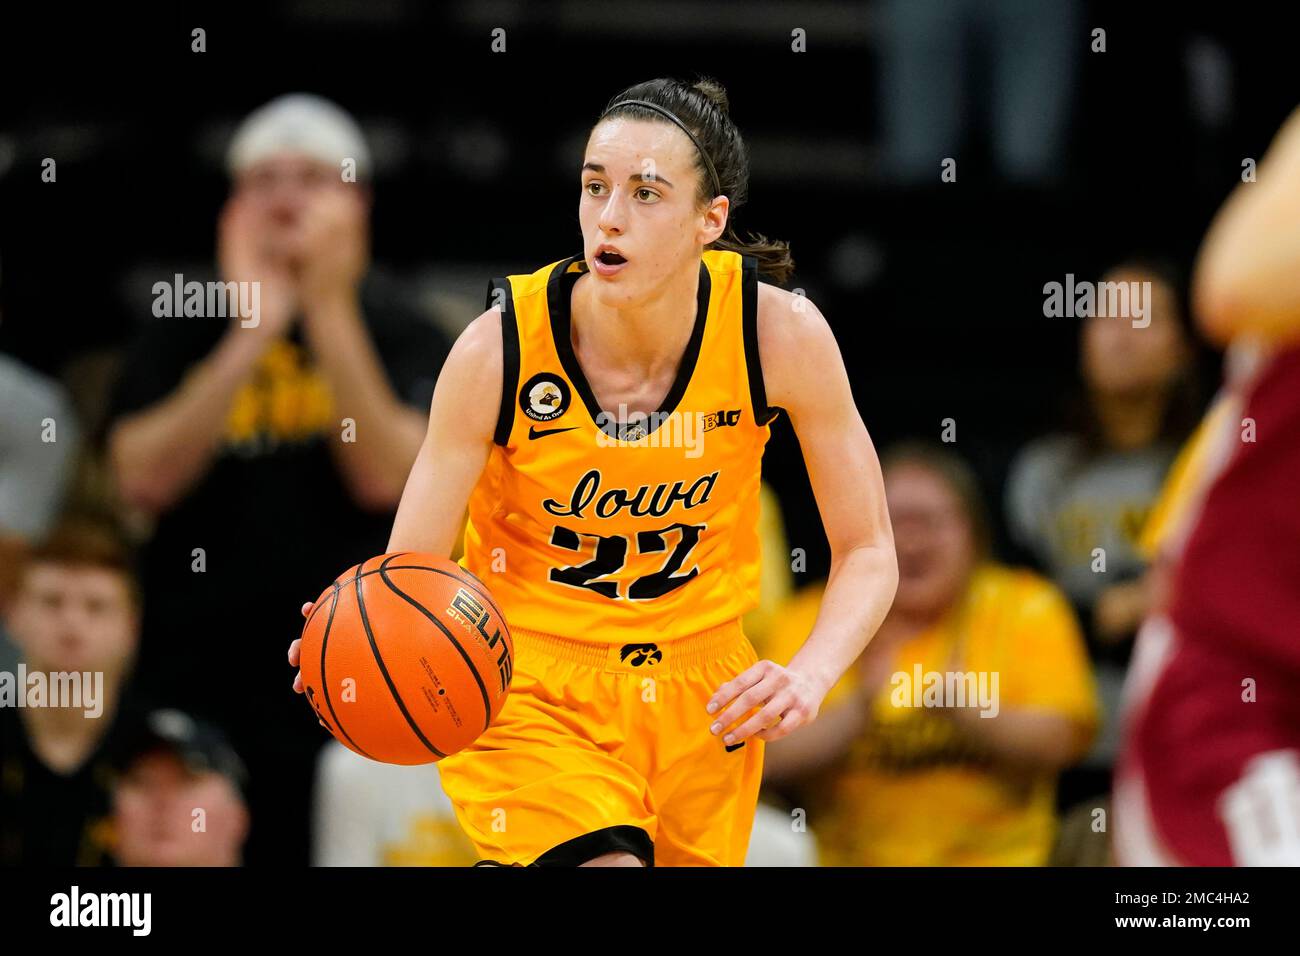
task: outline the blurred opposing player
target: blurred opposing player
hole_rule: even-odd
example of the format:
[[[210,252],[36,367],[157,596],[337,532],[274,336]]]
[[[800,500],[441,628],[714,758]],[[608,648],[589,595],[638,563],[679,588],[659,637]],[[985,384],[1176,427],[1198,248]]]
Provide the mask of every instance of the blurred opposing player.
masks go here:
[[[760,274],[783,282],[793,268],[785,244],[737,238],[728,221],[747,193],[747,157],[720,86],[659,79],[634,86],[615,97],[590,133],[581,170],[582,253],[491,285],[488,308],[458,340],[435,389],[427,438],[407,484],[388,549],[451,554],[468,500],[465,565],[487,583],[510,624],[517,652],[511,694],[497,720],[473,746],[440,762],[444,786],[481,858],[503,865],[742,865],[760,785],[763,744],[813,720],[824,696],[873,635],[894,597],[897,570],[877,457],[852,397],[845,368],[827,322],[808,300],[759,281]],[[757,600],[760,464],[771,421],[783,409],[797,430],[834,557],[817,627],[788,666],[758,660],[738,620]]]
[[[1182,547],[1169,584],[1165,611],[1143,627],[1129,680],[1126,743],[1115,781],[1116,861],[1129,865],[1300,865],[1300,501],[1300,117],[1298,110],[1285,125],[1258,169],[1258,182],[1243,183],[1218,215],[1201,252],[1194,288],[1196,312],[1206,335],[1231,348],[1230,359],[1254,352],[1249,372],[1230,374],[1230,387],[1214,408],[1172,479],[1166,537]]]

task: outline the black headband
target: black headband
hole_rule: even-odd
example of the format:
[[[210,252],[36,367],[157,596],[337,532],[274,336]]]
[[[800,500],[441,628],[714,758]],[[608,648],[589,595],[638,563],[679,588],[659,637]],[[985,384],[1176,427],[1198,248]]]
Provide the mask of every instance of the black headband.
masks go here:
[[[677,116],[667,109],[657,104],[648,101],[637,99],[626,99],[613,104],[602,113],[602,119],[612,111],[620,107],[632,105],[643,107],[660,114],[679,127],[691,140],[703,159],[709,173],[713,187],[713,197],[722,195],[720,182],[714,166],[707,152],[694,134]]]

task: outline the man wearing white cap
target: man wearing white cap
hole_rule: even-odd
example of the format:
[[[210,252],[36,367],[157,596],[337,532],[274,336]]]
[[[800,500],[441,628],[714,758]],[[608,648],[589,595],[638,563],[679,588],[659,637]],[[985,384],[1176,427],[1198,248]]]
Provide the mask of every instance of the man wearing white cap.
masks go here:
[[[342,569],[384,548],[390,518],[423,437],[432,387],[450,344],[432,321],[411,306],[397,285],[370,270],[371,156],[359,127],[342,109],[320,97],[298,94],[279,97],[245,118],[231,141],[226,159],[233,186],[217,225],[219,279],[238,286],[243,311],[154,318],[129,354],[114,399],[108,451],[125,501],[157,519],[156,530],[142,557],[146,613],[139,676],[151,698],[209,717],[229,731],[251,767],[253,826],[249,862],[306,863],[308,856],[307,811],[314,753],[324,737],[309,711],[277,682],[270,654],[283,663],[283,643],[301,626],[284,597],[316,592]]]
[[[337,463],[355,500],[364,507],[394,507],[423,435],[424,411],[405,406],[385,381],[382,364],[367,334],[358,292],[369,263],[370,154],[357,123],[337,106],[319,97],[296,94],[280,97],[250,115],[236,130],[226,161],[234,187],[220,218],[218,253],[223,281],[259,283],[259,314],[253,327],[248,316],[228,331],[210,371],[150,418],[131,422],[115,432],[114,457],[126,497],[156,512],[175,502],[208,463],[213,426],[218,426],[240,384],[296,319],[338,409],[367,430],[366,441],[333,442]]]

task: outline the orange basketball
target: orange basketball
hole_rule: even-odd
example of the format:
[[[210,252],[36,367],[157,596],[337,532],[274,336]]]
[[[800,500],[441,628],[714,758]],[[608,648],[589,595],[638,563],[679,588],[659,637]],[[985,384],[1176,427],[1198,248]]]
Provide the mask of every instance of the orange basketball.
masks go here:
[[[506,699],[512,674],[513,646],[504,619],[484,584],[460,565],[430,554],[403,552],[374,557],[342,574],[316,601],[302,633],[300,667],[307,700],[334,736],[351,750],[377,761],[408,765],[435,762],[468,746],[490,725]]]

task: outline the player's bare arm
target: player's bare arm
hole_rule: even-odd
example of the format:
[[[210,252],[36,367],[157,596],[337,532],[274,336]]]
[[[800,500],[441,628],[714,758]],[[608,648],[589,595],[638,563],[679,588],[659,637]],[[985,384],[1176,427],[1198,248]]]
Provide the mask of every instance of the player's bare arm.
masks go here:
[[[450,556],[460,532],[468,498],[488,459],[498,415],[503,372],[501,312],[493,307],[474,320],[459,337],[436,384],[427,432],[405,487],[388,544],[388,552],[408,550]]]
[[[471,490],[481,474],[490,451],[499,405],[482,397],[500,395],[503,372],[501,314],[496,308],[484,312],[466,327],[451,350],[435,385],[426,435],[406,483],[387,550],[391,552],[407,550],[449,556],[456,543]],[[294,640],[288,652],[290,666],[298,667],[301,639]],[[295,676],[294,691],[303,693],[302,676]],[[301,608],[305,618],[310,615],[312,605],[310,601]]]
[[[814,720],[827,692],[860,655],[884,619],[895,595],[898,573],[881,472],[875,449],[854,403],[841,354],[825,318],[808,298],[760,283],[758,318],[759,347],[768,404],[785,409],[797,434],[832,552],[831,570],[816,624],[807,641],[787,666],[763,660],[720,687],[708,706],[718,715],[710,729],[725,733],[728,744],[754,736],[771,742]],[[726,729],[755,706],[762,709],[734,729]]]

